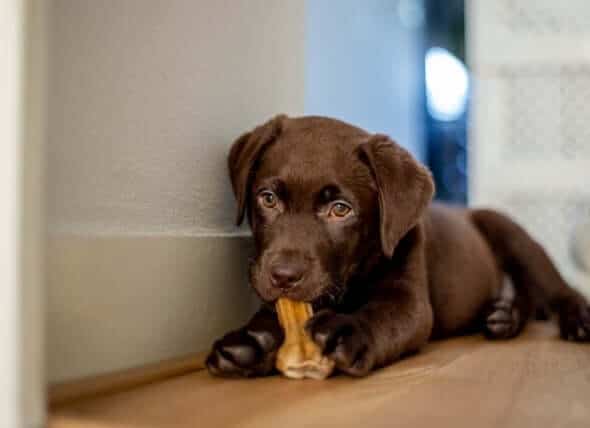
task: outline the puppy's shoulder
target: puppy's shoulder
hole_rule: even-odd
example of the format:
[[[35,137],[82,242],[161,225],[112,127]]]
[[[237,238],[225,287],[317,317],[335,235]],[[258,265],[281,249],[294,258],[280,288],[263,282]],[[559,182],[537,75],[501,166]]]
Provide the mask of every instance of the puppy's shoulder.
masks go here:
[[[449,223],[464,222],[468,221],[469,213],[470,210],[466,207],[462,205],[437,202],[432,202],[429,207],[426,214],[425,222],[430,223],[432,227],[438,225],[443,226]]]

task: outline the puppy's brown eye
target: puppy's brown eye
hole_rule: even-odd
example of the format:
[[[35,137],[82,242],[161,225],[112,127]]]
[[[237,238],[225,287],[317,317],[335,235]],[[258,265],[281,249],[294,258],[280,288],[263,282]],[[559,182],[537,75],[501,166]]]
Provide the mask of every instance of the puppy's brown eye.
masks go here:
[[[334,217],[341,218],[345,217],[351,213],[352,209],[349,205],[342,202],[335,202],[331,207],[329,212],[329,216]]]
[[[260,200],[262,205],[266,208],[275,208],[277,205],[277,198],[275,194],[273,192],[269,191],[263,191],[259,196],[259,200]]]

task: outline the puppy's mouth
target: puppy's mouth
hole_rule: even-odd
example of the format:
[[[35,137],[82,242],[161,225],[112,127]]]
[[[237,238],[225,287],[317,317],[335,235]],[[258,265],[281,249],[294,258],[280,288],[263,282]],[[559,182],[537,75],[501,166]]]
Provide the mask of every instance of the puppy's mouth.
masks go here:
[[[257,262],[252,262],[250,270],[250,284],[260,299],[266,303],[273,303],[280,298],[288,298],[293,300],[307,302],[311,304],[315,310],[332,307],[340,303],[344,295],[345,289],[344,283],[336,280],[328,272],[311,272],[302,279],[288,288],[280,288],[273,285],[269,278],[271,276],[258,266]]]
[[[321,294],[316,298],[310,302],[312,305],[314,311],[318,311],[322,309],[329,308],[339,305],[342,300],[344,296],[344,287],[338,287],[334,285],[330,285],[332,286],[326,287],[325,292]]]

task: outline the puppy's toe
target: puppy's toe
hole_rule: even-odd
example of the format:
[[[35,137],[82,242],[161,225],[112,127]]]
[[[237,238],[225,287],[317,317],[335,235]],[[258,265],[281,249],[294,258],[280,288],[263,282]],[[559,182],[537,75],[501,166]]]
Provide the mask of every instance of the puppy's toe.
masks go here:
[[[228,359],[240,367],[246,367],[254,365],[256,363],[258,355],[257,349],[255,347],[248,344],[235,344],[233,345],[226,345],[220,347],[219,352]]]
[[[210,373],[217,376],[228,377],[248,377],[253,376],[256,374],[252,367],[250,358],[252,354],[252,350],[246,347],[237,348],[237,347],[226,348],[222,347],[216,347],[209,355],[206,361],[206,365]]]
[[[358,319],[352,315],[338,314],[331,312],[320,312],[308,322],[306,327],[312,338],[322,350],[323,354],[334,361],[337,369],[352,376],[366,376],[374,366],[373,350],[368,333],[362,328]]]
[[[580,298],[581,299],[574,299],[563,304],[559,311],[559,324],[561,337],[567,340],[579,342],[590,342],[590,305],[584,299]]]
[[[263,352],[270,352],[278,347],[279,343],[276,338],[271,332],[263,330],[258,330],[248,329],[246,333],[255,340],[257,344]]]
[[[490,306],[485,317],[484,334],[489,339],[508,339],[517,335],[522,325],[522,321],[520,312],[513,302],[505,299],[500,299],[493,302]]]
[[[248,377],[265,375],[271,372],[274,364],[274,359],[275,353],[273,349],[268,349],[270,339],[264,334],[250,334],[253,333],[240,330],[228,334],[214,344],[213,349],[207,358],[206,365],[210,373],[218,376],[233,377]]]
[[[340,370],[352,376],[364,376],[368,374],[372,368],[371,355],[368,346],[364,343],[353,337],[347,337],[342,340],[340,344],[338,344],[330,356],[335,362],[336,367]]]

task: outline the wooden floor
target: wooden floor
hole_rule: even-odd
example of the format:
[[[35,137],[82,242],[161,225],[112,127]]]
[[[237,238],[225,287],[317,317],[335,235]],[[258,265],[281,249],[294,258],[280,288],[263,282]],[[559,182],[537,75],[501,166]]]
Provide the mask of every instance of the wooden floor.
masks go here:
[[[102,427],[130,428],[187,427],[304,427],[324,426],[347,427],[515,427],[590,427],[590,346],[559,341],[554,328],[547,324],[534,324],[518,339],[507,342],[489,342],[478,336],[460,338],[431,344],[421,353],[363,379],[353,379],[340,376],[326,381],[295,381],[277,377],[253,380],[230,380],[214,378],[202,371],[105,397],[79,402],[54,410],[50,416],[49,428]]]

